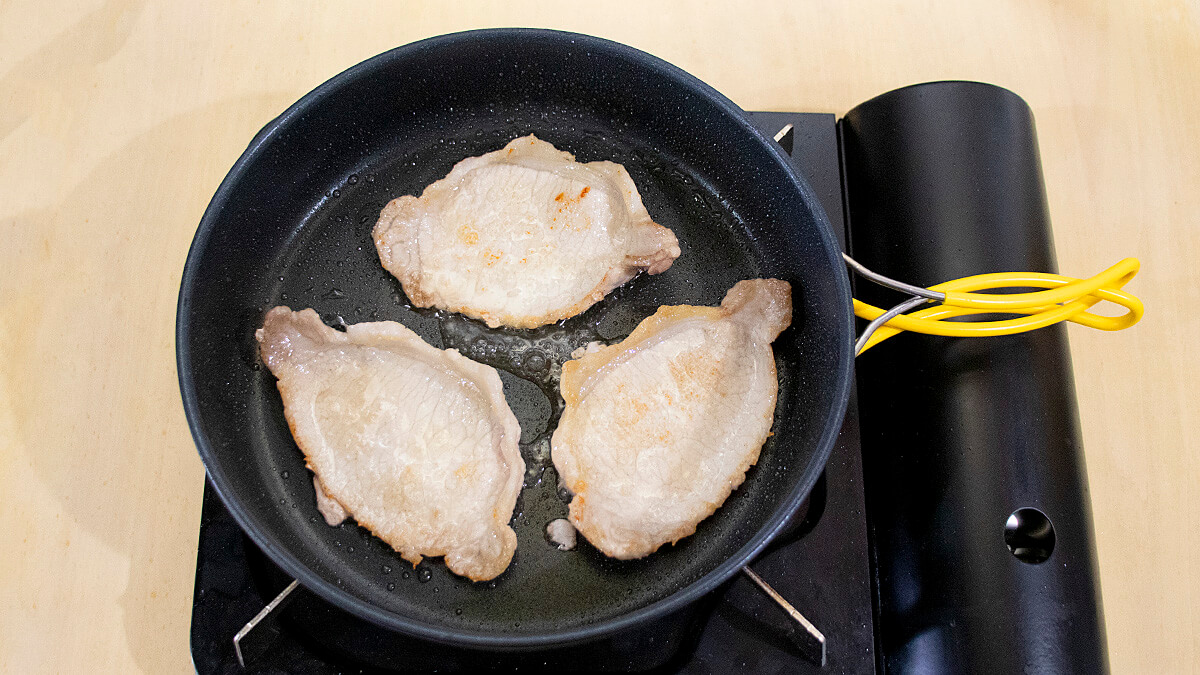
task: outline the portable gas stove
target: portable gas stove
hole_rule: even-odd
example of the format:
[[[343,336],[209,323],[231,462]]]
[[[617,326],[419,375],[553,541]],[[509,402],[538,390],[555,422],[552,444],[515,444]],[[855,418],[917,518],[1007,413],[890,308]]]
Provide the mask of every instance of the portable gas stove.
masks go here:
[[[239,528],[206,482],[191,629],[191,654],[198,673],[304,673],[535,670],[621,672],[780,672],[801,673],[942,672],[1032,670],[1104,671],[1106,664],[1086,497],[1064,332],[1058,330],[972,342],[969,348],[914,336],[899,339],[859,365],[860,396],[853,395],[839,439],[817,486],[784,535],[753,563],[753,569],[812,624],[806,629],[742,575],[678,614],[595,643],[543,652],[491,653],[424,642],[384,630],[339,610],[301,588],[275,607],[272,602],[292,583]],[[781,144],[821,201],[840,239],[859,259],[903,278],[918,269],[939,277],[955,264],[975,269],[996,265],[994,248],[973,252],[960,243],[974,237],[1012,248],[1027,268],[1054,267],[1032,126],[1019,124],[1024,103],[1007,91],[973,83],[934,83],[892,92],[860,106],[840,121],[830,113],[751,113],[756,126]],[[935,164],[951,174],[963,157],[977,157],[980,144],[1013,156],[985,159],[999,174],[982,173],[1004,186],[1006,172],[1034,186],[1008,204],[1040,203],[1043,220],[980,234],[969,230],[923,246],[921,262],[888,258],[913,235],[879,203],[880,195],[902,202],[900,213],[932,208],[923,227],[935,227],[979,195],[895,194]],[[955,422],[959,394],[991,401],[1000,415],[1014,412],[1027,392],[1039,392],[1045,409],[1062,424],[1029,424],[1025,436],[981,435],[968,426],[897,425],[898,410],[924,405],[925,419]],[[989,370],[1022,364],[1043,374],[1018,384]],[[901,366],[916,380],[891,380],[885,393],[873,385]],[[1019,505],[1050,516],[1046,523],[1016,519]],[[240,665],[233,638],[258,615],[254,627],[239,638],[246,665]],[[394,584],[421,583],[417,575],[397,569]],[[966,128],[990,130],[980,138],[962,139]],[[1017,460],[1042,464],[1036,478]],[[990,226],[976,206],[970,221]],[[962,181],[972,180],[972,166],[961,166]],[[973,528],[976,516],[995,528]],[[924,339],[935,347],[913,346]]]

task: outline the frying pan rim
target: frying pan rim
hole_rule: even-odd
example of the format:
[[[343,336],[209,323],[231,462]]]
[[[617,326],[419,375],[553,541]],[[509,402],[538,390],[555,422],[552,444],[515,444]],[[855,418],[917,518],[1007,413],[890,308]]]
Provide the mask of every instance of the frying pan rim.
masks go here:
[[[711,86],[662,59],[621,43],[583,34],[532,28],[488,28],[440,35],[393,48],[347,68],[310,91],[263,127],[254,137],[222,181],[201,218],[186,259],[177,306],[176,329],[176,363],[186,417],[210,483],[239,526],[285,572],[325,600],[367,621],[408,635],[445,644],[503,651],[546,648],[594,640],[685,608],[735,575],[745,565],[749,565],[782,530],[787,520],[812,489],[826,463],[840,429],[849,399],[853,367],[850,287],[828,216],[805,180],[797,175],[781,148],[753,125],[744,111]],[[834,319],[835,343],[841,345],[835,357],[835,387],[830,421],[820,435],[811,461],[789,494],[743,547],[704,575],[662,599],[622,615],[577,628],[530,635],[506,635],[440,627],[389,612],[325,580],[274,539],[227,486],[228,481],[218,462],[201,422],[189,343],[189,317],[201,253],[205,251],[219,214],[247,165],[257,158],[265,145],[292,119],[347,83],[395,59],[403,59],[419,51],[479,39],[546,39],[611,53],[680,83],[722,111],[765,146],[816,217],[823,251],[829,255],[838,294],[843,299],[842,321]]]

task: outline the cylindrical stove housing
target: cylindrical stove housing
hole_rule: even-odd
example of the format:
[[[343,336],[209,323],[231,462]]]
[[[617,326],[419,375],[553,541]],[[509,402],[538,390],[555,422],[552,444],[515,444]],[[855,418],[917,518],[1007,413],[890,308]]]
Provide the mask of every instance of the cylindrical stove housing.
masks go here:
[[[1066,332],[1061,325],[1026,334],[984,339],[943,338],[904,334],[876,346],[858,359],[857,366],[868,517],[875,559],[880,663],[888,672],[1106,673],[1107,660],[1086,479]],[[973,274],[1006,271],[1057,271],[1032,114],[1023,100],[1008,90],[974,82],[938,82],[899,89],[862,104],[847,114],[841,123],[851,254],[868,268],[922,287]],[[856,297],[880,306],[892,306],[904,297],[859,280]]]

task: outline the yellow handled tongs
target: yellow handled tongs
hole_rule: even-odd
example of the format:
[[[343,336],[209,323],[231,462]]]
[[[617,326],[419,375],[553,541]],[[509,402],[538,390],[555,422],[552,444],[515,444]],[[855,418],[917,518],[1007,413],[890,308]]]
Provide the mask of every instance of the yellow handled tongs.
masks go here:
[[[1135,258],[1126,258],[1101,273],[1084,280],[1055,274],[1024,272],[1006,272],[976,275],[924,288],[907,284],[871,271],[844,253],[845,262],[858,274],[876,283],[910,295],[909,299],[887,310],[853,299],[855,315],[871,322],[856,342],[855,355],[861,354],[875,345],[903,331],[943,336],[976,337],[1007,335],[1029,331],[1065,321],[1109,331],[1121,330],[1137,323],[1145,313],[1142,301],[1121,289],[1138,273],[1140,262]],[[1110,301],[1128,310],[1120,316],[1104,316],[1087,311],[1100,301]],[[957,318],[984,314],[1020,315],[1014,318],[982,321],[950,321]],[[982,293],[1007,288],[1037,288],[1042,290],[1014,293]]]

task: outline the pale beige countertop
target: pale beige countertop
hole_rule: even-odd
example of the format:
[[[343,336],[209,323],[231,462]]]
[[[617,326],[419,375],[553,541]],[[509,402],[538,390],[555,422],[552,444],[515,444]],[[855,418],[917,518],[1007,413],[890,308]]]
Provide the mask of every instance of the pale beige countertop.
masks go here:
[[[1060,265],[1065,272],[1089,276],[1125,256],[1139,256],[1145,267],[1130,288],[1147,302],[1146,319],[1133,330],[1115,334],[1070,327],[1113,672],[1196,672],[1200,667],[1200,421],[1199,360],[1190,345],[1200,328],[1200,6],[1193,2],[901,2],[858,7],[836,2],[611,2],[574,6],[529,1],[371,4],[78,2],[58,6],[34,0],[0,2],[0,630],[0,672],[189,672],[188,633],[203,472],[185,422],[175,374],[173,333],[179,276],[195,227],[216,186],[255,132],[305,92],[360,60],[416,39],[467,28],[512,25],[555,27],[619,40],[669,60],[714,86],[746,109],[843,112],[863,100],[901,85],[936,79],[977,79],[1008,87],[1029,101],[1036,117]]]

